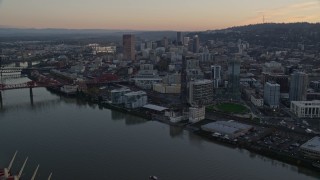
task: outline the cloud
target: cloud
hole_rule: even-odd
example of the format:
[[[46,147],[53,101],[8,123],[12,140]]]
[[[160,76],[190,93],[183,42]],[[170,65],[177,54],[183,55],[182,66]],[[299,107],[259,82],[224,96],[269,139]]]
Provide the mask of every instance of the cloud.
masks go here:
[[[267,22],[315,22],[319,21],[320,17],[320,0],[316,0],[318,1],[311,1],[300,3],[291,4],[286,6],[270,9],[265,9],[254,12],[256,14],[248,18],[243,22],[241,22],[242,25],[249,24],[253,24],[260,23],[262,22],[262,18],[264,15],[266,23]]]

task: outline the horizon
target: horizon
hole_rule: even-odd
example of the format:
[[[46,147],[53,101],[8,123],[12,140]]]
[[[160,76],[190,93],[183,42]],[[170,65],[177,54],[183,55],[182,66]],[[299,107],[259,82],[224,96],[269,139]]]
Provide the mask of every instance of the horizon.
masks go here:
[[[320,22],[288,22],[290,23],[282,22],[269,22],[267,23],[248,24],[244,25],[236,26],[232,26],[224,28],[218,29],[209,29],[196,31],[186,30],[187,31],[172,30],[168,29],[168,30],[160,30],[155,29],[153,30],[133,29],[117,29],[89,28],[65,28],[61,27],[53,28],[49,28],[43,27],[45,28],[24,27],[11,27],[3,25],[0,24],[0,29],[8,29],[27,30],[73,30],[78,31],[76,30],[83,31],[81,30],[86,31],[94,30],[101,31],[122,31],[141,32],[199,32],[212,31],[216,31],[225,30],[233,28],[250,26],[263,25],[281,25],[300,24],[306,24],[315,25],[320,24]]]
[[[220,2],[216,0],[202,0],[195,2],[191,0],[179,1],[172,1],[166,0],[159,2],[144,0],[138,0],[133,3],[128,0],[117,1],[113,0],[106,2],[99,0],[70,0],[66,2],[59,0],[54,1],[30,0],[23,1],[11,0],[0,0],[0,18],[1,26],[28,29],[98,29],[141,31],[141,30],[154,31],[196,31],[217,30],[231,27],[262,23],[266,22],[283,23],[303,22],[316,23],[320,21],[320,0],[271,0],[267,2],[260,0],[246,0],[242,2],[235,0],[229,0],[225,2]]]

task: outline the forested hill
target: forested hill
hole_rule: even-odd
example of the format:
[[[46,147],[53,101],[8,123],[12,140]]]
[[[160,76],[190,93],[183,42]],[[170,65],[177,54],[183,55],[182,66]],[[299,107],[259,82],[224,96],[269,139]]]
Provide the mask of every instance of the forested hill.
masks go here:
[[[190,33],[189,36],[193,36],[197,33],[202,41],[211,40],[216,40],[231,41],[235,42],[240,39],[247,41],[251,44],[261,45],[267,47],[271,47],[292,48],[297,46],[297,44],[303,44],[313,49],[320,47],[320,23],[313,24],[309,23],[293,23],[285,24],[268,23],[264,24],[260,24],[243,26],[229,28],[221,30],[211,30],[200,32]]]

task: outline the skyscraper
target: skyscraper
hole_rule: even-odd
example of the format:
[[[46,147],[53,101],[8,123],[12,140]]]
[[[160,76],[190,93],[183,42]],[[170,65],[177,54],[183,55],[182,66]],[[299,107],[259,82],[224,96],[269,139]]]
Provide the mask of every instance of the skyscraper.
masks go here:
[[[267,82],[264,87],[264,101],[269,107],[273,108],[277,108],[279,107],[280,97],[280,85],[276,83],[272,82]]]
[[[206,105],[211,103],[213,99],[213,85],[211,80],[197,80],[195,81],[191,81],[189,85],[189,95],[188,102],[189,104],[197,106],[198,105]]]
[[[168,40],[168,38],[166,37],[164,37],[161,42],[162,47],[163,47],[167,48],[169,43]]]
[[[213,65],[212,67],[211,65],[212,78],[213,82],[213,86],[214,88],[218,88],[221,81],[221,66],[217,65]]]
[[[124,59],[126,60],[135,61],[135,36],[131,34],[127,34],[123,35],[123,41]]]
[[[290,88],[289,97],[290,101],[305,101],[306,99],[307,90],[308,84],[308,76],[306,73],[300,72],[296,72],[291,75]]]
[[[240,62],[236,57],[235,59],[233,59],[229,60],[228,71],[228,94],[229,98],[235,100],[239,100],[240,98]]]
[[[182,45],[183,43],[183,37],[182,32],[177,32],[177,45]]]
[[[195,53],[199,53],[200,45],[200,43],[198,35],[195,35],[193,39],[193,52]]]

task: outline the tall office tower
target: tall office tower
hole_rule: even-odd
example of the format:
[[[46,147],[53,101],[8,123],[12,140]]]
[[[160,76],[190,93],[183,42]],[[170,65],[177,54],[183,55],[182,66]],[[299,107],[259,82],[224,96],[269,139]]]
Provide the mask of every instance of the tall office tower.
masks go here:
[[[189,94],[188,103],[192,105],[198,106],[210,104],[212,102],[213,98],[213,85],[211,80],[197,80],[195,81],[191,81],[189,87]]]
[[[127,34],[123,35],[123,41],[124,59],[126,60],[135,61],[135,36],[130,34]]]
[[[264,87],[264,101],[269,107],[273,108],[277,108],[279,107],[280,99],[280,85],[276,83],[272,82],[267,82]]]
[[[287,75],[276,74],[268,73],[262,73],[262,78],[263,76],[262,81],[264,85],[267,82],[271,82],[271,81],[275,82],[280,85],[280,93],[283,94],[288,94],[289,92],[289,76]]]
[[[182,45],[183,43],[183,36],[182,32],[177,32],[177,45]]]
[[[228,67],[228,95],[230,99],[235,100],[239,100],[240,98],[240,63],[239,59],[236,58],[234,59],[229,60]]]
[[[199,53],[200,45],[200,43],[198,35],[195,35],[193,39],[193,52],[195,53]]]
[[[167,48],[169,43],[168,38],[166,37],[164,37],[161,42],[162,47],[163,47]]]
[[[211,65],[212,78],[213,82],[213,86],[214,88],[218,88],[220,83],[221,83],[221,66],[217,65],[213,65],[212,67]]]
[[[190,37],[185,37],[184,36],[183,41],[184,46],[188,46],[190,39]]]
[[[306,73],[300,72],[296,72],[291,75],[290,88],[289,97],[290,101],[305,101],[306,99],[308,83],[308,76]]]

